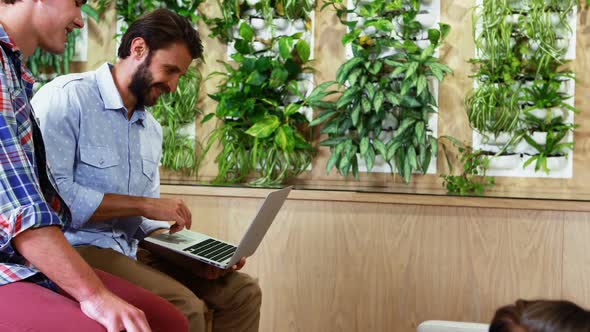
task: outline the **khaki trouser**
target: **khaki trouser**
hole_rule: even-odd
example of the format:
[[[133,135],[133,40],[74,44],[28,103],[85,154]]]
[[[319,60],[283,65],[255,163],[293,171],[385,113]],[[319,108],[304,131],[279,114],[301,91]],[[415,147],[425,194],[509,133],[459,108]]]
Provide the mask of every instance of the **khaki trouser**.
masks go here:
[[[155,255],[146,249],[140,248],[137,255],[137,261],[110,249],[104,249],[92,246],[84,246],[76,248],[83,258],[92,266],[123,278],[168,300],[189,318],[190,332],[206,332],[205,314],[208,310],[207,306],[214,310],[213,323],[213,331],[225,332],[258,331],[261,301],[261,293],[257,280],[244,273],[237,272],[229,273],[216,280],[209,280],[197,277],[187,269],[182,268],[166,259]]]

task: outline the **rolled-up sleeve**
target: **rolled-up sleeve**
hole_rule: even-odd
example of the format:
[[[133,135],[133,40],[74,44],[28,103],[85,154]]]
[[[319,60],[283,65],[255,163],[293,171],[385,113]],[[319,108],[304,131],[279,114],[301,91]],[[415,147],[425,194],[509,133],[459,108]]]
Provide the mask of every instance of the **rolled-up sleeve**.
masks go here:
[[[91,188],[79,184],[74,181],[74,169],[79,133],[80,114],[78,109],[71,106],[69,100],[70,93],[59,87],[46,87],[37,93],[31,102],[35,111],[39,118],[41,130],[46,144],[47,157],[49,165],[55,178],[60,194],[71,209],[72,217],[72,228],[78,229],[84,226],[90,219],[103,200],[104,194]]]
[[[11,94],[5,74],[5,70],[0,60],[0,251],[12,251],[12,248],[8,249],[12,239],[20,233],[28,229],[55,225],[63,227],[64,223],[52,209],[45,200],[38,182],[32,162],[33,158],[33,151],[25,150],[22,142],[28,142],[31,138],[30,133],[24,133],[22,137],[18,135],[19,131],[16,114],[12,101]],[[23,103],[23,107],[28,107]]]

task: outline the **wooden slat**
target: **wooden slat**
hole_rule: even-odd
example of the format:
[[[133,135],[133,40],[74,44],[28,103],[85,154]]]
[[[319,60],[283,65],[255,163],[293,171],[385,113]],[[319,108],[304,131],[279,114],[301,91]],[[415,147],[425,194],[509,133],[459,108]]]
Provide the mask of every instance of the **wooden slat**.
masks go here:
[[[575,211],[590,212],[590,202],[582,201],[550,200],[480,197],[462,197],[418,194],[368,193],[344,191],[293,190],[288,199],[295,200],[328,201],[355,202],[401,204],[407,204],[437,206],[478,207],[510,209],[519,209],[565,211]],[[263,189],[239,187],[188,186],[168,185],[161,185],[162,194],[203,196],[264,198],[272,189]]]

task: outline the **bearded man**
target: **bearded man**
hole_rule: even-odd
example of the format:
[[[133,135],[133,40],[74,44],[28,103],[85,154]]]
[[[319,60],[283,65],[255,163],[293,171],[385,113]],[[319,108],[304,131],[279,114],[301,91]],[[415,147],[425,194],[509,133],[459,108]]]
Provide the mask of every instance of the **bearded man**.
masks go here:
[[[257,331],[260,317],[261,293],[257,281],[246,274],[238,272],[245,264],[244,258],[229,270],[223,270],[170,253],[157,252],[142,241],[146,237],[167,231],[174,232],[191,226],[192,213],[181,199],[159,198],[159,163],[162,153],[162,128],[145,108],[155,104],[162,93],[175,92],[180,77],[187,71],[193,60],[202,57],[202,46],[198,34],[188,19],[166,9],[159,9],[144,15],[131,24],[122,38],[118,53],[119,61],[114,65],[106,63],[96,71],[59,77],[40,89],[32,101],[40,120],[40,124],[47,146],[48,162],[54,172],[59,191],[72,211],[72,226],[66,234],[67,239],[90,265],[126,279],[168,300],[187,316],[191,331],[205,331],[205,314],[208,307],[214,309],[213,331]]]

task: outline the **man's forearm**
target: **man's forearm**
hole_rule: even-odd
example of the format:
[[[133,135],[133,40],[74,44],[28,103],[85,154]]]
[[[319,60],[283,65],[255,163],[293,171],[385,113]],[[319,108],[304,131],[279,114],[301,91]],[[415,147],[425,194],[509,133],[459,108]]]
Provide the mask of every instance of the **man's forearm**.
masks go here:
[[[148,205],[149,198],[143,197],[131,196],[115,194],[105,194],[101,203],[90,219],[90,221],[102,221],[117,218],[136,216],[144,216]]]
[[[59,228],[55,226],[39,228],[26,230],[15,237],[12,241],[14,248],[31,263],[66,292],[80,302],[85,300],[93,296],[105,287],[92,269],[81,257],[67,241]]]

